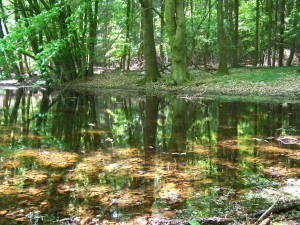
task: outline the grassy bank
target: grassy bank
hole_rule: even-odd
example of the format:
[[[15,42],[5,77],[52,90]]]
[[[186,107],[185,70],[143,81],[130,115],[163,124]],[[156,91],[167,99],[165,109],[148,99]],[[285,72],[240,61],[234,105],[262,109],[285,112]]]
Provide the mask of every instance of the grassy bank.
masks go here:
[[[86,81],[76,81],[71,84],[72,88],[89,89],[120,89],[127,90],[144,91],[155,94],[172,92],[178,94],[184,94],[202,96],[266,96],[283,97],[295,99],[300,98],[300,78],[299,67],[283,67],[279,68],[248,68],[230,69],[230,75],[218,76],[215,71],[209,72],[201,70],[194,70],[190,71],[192,79],[190,82],[180,86],[171,86],[169,80],[170,75],[163,75],[163,78],[159,82],[142,85],[140,81],[143,77],[142,73],[137,71],[131,72],[106,72],[96,75],[88,80]]]

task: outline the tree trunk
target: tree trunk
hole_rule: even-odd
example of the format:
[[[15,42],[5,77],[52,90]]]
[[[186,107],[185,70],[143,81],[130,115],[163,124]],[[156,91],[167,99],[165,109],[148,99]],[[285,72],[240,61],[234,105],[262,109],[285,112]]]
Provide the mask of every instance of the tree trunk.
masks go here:
[[[299,12],[300,8],[300,0],[296,0],[292,6],[290,7],[293,9],[294,13],[292,13],[291,17],[293,21],[292,25],[293,23],[292,29],[293,31],[297,30],[297,27],[299,22],[300,16],[298,12]],[[295,54],[295,51],[297,46],[297,42],[299,42],[299,35],[296,36],[295,36],[291,39],[290,48],[290,54],[286,64],[286,66],[291,66],[292,64],[293,59]]]
[[[273,0],[269,0],[268,3],[268,19],[269,17],[268,22],[268,42],[267,59],[267,65],[270,66],[271,66],[271,62],[272,48],[272,32],[273,28],[272,30],[273,25],[272,27],[273,17]]]
[[[130,36],[130,30],[131,10],[131,0],[127,0],[126,13],[126,20],[125,25],[126,23],[126,33],[124,46],[123,53],[121,61],[121,68],[125,70],[129,70],[128,61],[129,54]]]
[[[160,26],[161,24],[160,31],[160,45],[159,43],[160,58],[161,62],[164,63],[165,61],[164,44],[164,37],[165,23],[163,15],[165,10],[165,2],[164,0],[160,0],[160,5],[161,3],[160,8],[161,15],[162,17],[160,19]]]
[[[187,68],[186,52],[185,33],[186,28],[185,23],[184,0],[165,0],[165,14],[166,28],[169,41],[169,45],[171,49],[172,70],[172,77],[175,84],[182,84],[189,80],[190,78]]]
[[[296,43],[296,38],[293,38],[291,45],[290,52],[286,65],[287,66],[291,66],[293,58],[294,58]]]
[[[234,18],[234,28],[232,38],[232,66],[233,68],[237,68],[239,63],[238,60],[238,54],[239,36],[239,0],[234,0],[233,6]]]
[[[93,12],[92,7],[91,9],[91,14],[89,20],[90,25],[89,36],[89,49],[88,66],[87,76],[91,76],[93,75],[93,71],[95,58],[95,48],[97,36],[97,25],[98,17],[99,5],[99,1],[97,0],[95,1],[94,10]],[[91,7],[93,6],[89,6]]]
[[[280,19],[279,28],[279,42],[278,51],[279,49],[278,58],[278,66],[283,66],[284,52],[284,40],[285,22],[285,6],[286,0],[281,0],[280,3],[280,16],[279,21]]]
[[[157,62],[155,45],[154,38],[153,16],[152,9],[151,11],[152,5],[151,0],[139,0],[141,4],[142,8],[142,28],[144,43],[144,50],[145,64],[146,76],[145,81],[148,82],[156,82],[160,76],[158,69],[158,65]]]
[[[259,53],[259,29],[260,13],[260,4],[259,0],[256,0],[256,20],[255,37],[255,52],[253,66],[255,66],[256,67],[258,63]]]
[[[218,74],[222,75],[227,74],[229,74],[228,67],[228,61],[227,57],[228,52],[227,41],[226,33],[224,27],[224,23],[223,4],[223,0],[219,0],[217,4],[217,17],[218,37],[219,57],[219,63]]]
[[[206,35],[206,41],[204,46],[204,50],[203,59],[204,68],[207,69],[208,60],[209,54],[209,43],[210,33],[211,17],[211,9],[212,7],[211,0],[208,0],[207,5],[209,11],[208,12],[208,18],[206,32],[207,32]]]
[[[276,65],[276,61],[277,51],[278,47],[277,42],[278,41],[276,37],[274,37],[273,44],[273,54],[272,58],[273,58],[272,62],[272,66],[275,67]],[[275,0],[275,11],[274,24],[275,26],[274,30],[274,34],[276,34],[278,30],[277,21],[278,23],[278,7],[279,3],[277,2],[280,0]]]

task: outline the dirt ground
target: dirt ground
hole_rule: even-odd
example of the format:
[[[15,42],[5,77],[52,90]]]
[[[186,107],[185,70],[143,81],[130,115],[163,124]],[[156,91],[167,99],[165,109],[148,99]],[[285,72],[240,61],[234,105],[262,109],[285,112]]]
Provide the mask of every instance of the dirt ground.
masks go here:
[[[68,85],[68,87],[78,89],[84,89],[92,91],[109,91],[113,90],[126,91],[141,91],[147,94],[168,94],[183,95],[188,98],[210,96],[236,96],[259,97],[269,97],[289,99],[297,100],[300,99],[300,75],[285,77],[282,79],[271,82],[260,81],[256,82],[252,82],[240,80],[234,81],[225,81],[230,75],[222,77],[225,79],[216,80],[209,78],[210,79],[205,78],[205,79],[200,76],[194,76],[191,82],[184,85],[178,86],[169,85],[164,78],[157,82],[140,85],[143,76],[137,73],[113,72],[105,72],[92,77],[85,81],[79,80],[73,82]]]

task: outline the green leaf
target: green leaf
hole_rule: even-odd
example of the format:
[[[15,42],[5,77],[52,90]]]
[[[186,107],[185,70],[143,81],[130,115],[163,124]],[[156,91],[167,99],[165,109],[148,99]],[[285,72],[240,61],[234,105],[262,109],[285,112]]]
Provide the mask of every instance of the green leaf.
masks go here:
[[[187,222],[191,225],[202,225],[196,220],[190,220]]]

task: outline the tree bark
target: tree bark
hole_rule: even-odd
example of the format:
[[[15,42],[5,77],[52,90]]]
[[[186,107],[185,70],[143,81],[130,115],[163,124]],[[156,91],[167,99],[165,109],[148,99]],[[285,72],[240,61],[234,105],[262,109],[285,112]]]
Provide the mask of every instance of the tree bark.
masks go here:
[[[232,66],[233,68],[237,68],[239,63],[238,60],[238,55],[239,37],[239,0],[234,0],[233,4],[234,20],[234,26],[232,38]]]
[[[272,62],[272,66],[275,67],[276,65],[276,59],[278,47],[277,40],[278,42],[277,38],[274,38],[273,45],[273,51]],[[278,28],[277,24],[278,20],[278,13],[279,3],[278,1],[280,0],[275,0],[275,10],[274,25],[275,23],[274,34],[275,34],[278,32]]]
[[[95,48],[97,36],[97,25],[98,17],[99,5],[99,1],[97,0],[95,1],[94,10],[93,12],[92,7],[91,9],[90,22],[89,20],[90,25],[89,36],[89,46],[88,69],[87,74],[88,76],[92,76],[93,75],[93,71],[95,58]],[[92,5],[92,1],[90,4]],[[89,6],[91,7],[93,6]]]
[[[271,66],[271,62],[272,48],[272,32],[273,28],[272,30],[273,25],[272,27],[273,15],[273,0],[269,0],[268,3],[268,7],[267,5],[268,11],[268,42],[267,59],[267,65],[270,66]]]
[[[278,56],[278,66],[283,66],[284,52],[284,40],[285,22],[285,8],[286,0],[281,0],[280,3],[280,10],[279,27],[279,42],[278,51],[279,49]]]
[[[259,29],[260,13],[260,4],[259,0],[256,0],[256,18],[255,35],[255,52],[253,66],[255,66],[256,67],[258,63],[259,53]]]
[[[185,33],[186,30],[185,23],[184,0],[165,0],[165,14],[166,28],[169,41],[169,45],[171,49],[172,70],[172,77],[175,84],[182,84],[188,81],[190,78],[187,68],[186,52]]]
[[[218,74],[222,75],[227,74],[229,74],[228,67],[228,61],[227,56],[228,58],[227,36],[224,28],[224,21],[223,4],[223,0],[218,0],[217,7],[217,19],[218,35],[217,33],[218,38],[219,56],[219,61]]]
[[[160,19],[160,26],[161,24],[160,31],[160,45],[159,43],[160,59],[163,64],[165,61],[164,44],[164,37],[165,23],[163,15],[165,10],[165,2],[164,0],[160,0],[160,9],[162,17]]]
[[[208,60],[209,56],[209,44],[210,34],[211,18],[211,9],[212,7],[211,0],[208,0],[207,4],[208,10],[208,18],[206,32],[207,32],[206,35],[206,41],[204,46],[204,50],[203,59],[204,68],[207,69]]]
[[[146,75],[145,82],[156,82],[160,76],[158,69],[158,65],[157,62],[155,45],[154,38],[153,16],[152,9],[151,11],[152,5],[152,4],[151,0],[139,0],[142,7],[142,28],[144,44],[144,49],[145,65]]]

